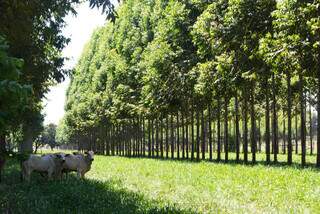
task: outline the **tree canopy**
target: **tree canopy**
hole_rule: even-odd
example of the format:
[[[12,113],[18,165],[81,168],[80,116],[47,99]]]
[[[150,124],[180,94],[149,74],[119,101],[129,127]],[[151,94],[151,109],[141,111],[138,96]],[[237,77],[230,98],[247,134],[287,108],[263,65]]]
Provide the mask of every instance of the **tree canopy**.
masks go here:
[[[264,121],[264,134],[267,162],[271,161],[270,156],[271,152],[276,163],[279,146],[280,123],[284,126],[283,133],[291,136],[282,143],[288,152],[288,163],[292,162],[292,116],[300,113],[300,126],[302,157],[302,164],[305,164],[306,147],[305,143],[306,129],[305,113],[307,105],[314,106],[317,98],[319,103],[319,35],[319,12],[318,1],[287,0],[283,1],[257,0],[180,1],[162,0],[126,0],[117,11],[119,17],[114,23],[109,22],[94,33],[72,75],[72,81],[67,94],[66,114],[59,130],[66,130],[69,141],[79,142],[83,139],[89,139],[93,142],[107,143],[105,136],[101,135],[101,129],[118,139],[122,135],[136,139],[136,135],[128,134],[126,130],[135,127],[142,132],[142,141],[155,142],[155,147],[151,146],[147,148],[158,152],[158,125],[167,129],[170,121],[171,143],[184,152],[185,137],[190,137],[184,132],[189,130],[191,122],[191,145],[192,151],[205,155],[207,142],[212,143],[212,137],[218,141],[218,153],[225,150],[225,161],[228,161],[228,150],[235,149],[239,161],[240,141],[243,143],[244,161],[248,161],[248,154],[251,153],[253,163],[258,149],[258,132],[261,136],[260,123]],[[217,137],[212,135],[210,126],[217,121]],[[221,129],[220,124],[222,114],[224,123],[223,130],[223,145],[220,141]],[[189,125],[186,130],[181,122]],[[244,128],[240,132],[240,122]],[[180,134],[183,143],[181,148],[180,141]],[[296,128],[295,135],[299,135]],[[231,143],[234,135],[235,141]]]

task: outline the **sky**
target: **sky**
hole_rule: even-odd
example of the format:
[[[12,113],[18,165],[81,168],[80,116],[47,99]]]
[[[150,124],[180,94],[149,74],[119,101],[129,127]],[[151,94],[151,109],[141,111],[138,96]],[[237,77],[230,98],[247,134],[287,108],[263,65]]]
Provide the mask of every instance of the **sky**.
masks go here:
[[[77,16],[70,15],[66,17],[67,27],[64,29],[63,34],[72,39],[68,46],[64,50],[62,55],[71,59],[65,64],[66,68],[73,68],[76,64],[80,56],[85,45],[90,39],[91,35],[96,28],[104,25],[105,21],[105,15],[101,14],[101,12],[96,9],[90,9],[89,4],[86,2],[77,7]],[[46,99],[43,101],[45,106],[43,112],[45,115],[45,119],[44,123],[47,124],[51,123],[58,124],[62,118],[64,114],[64,107],[66,91],[68,86],[70,82],[70,78],[66,78],[66,80],[62,83],[52,87],[51,88],[50,92],[46,95]]]

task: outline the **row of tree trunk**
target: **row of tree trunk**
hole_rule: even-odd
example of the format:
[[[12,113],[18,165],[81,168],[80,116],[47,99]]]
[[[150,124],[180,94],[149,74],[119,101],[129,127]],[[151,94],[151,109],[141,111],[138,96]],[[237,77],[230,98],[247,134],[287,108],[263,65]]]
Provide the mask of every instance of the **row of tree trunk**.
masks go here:
[[[217,99],[217,108],[213,109],[211,105],[204,108],[192,108],[188,111],[176,111],[176,112],[150,119],[142,117],[138,117],[133,119],[122,120],[118,125],[111,124],[99,128],[98,135],[96,129],[93,129],[83,142],[91,142],[86,149],[93,149],[107,155],[140,156],[166,158],[189,159],[195,160],[205,159],[214,160],[213,153],[217,154],[216,160],[229,162],[229,152],[236,152],[236,161],[239,162],[243,152],[243,162],[249,162],[249,153],[251,156],[251,162],[256,163],[256,152],[262,152],[262,140],[264,144],[267,163],[274,162],[278,162],[278,157],[280,144],[279,134],[277,101],[275,88],[270,91],[266,86],[265,107],[265,125],[264,136],[262,136],[261,125],[261,119],[256,117],[254,90],[254,84],[248,92],[244,92],[241,109],[239,103],[238,95],[235,95],[234,102],[233,116],[230,120],[230,100],[227,96],[223,100]],[[293,134],[292,129],[292,99],[287,100],[286,121],[285,118],[283,124],[282,147],[282,152],[287,154],[287,163],[292,165],[292,158],[294,149],[297,155],[300,143],[301,151],[301,164],[306,166],[306,110],[305,97],[302,89],[300,92],[301,100],[299,107],[300,117],[300,123],[298,127],[297,112],[295,115],[295,148],[292,141]],[[319,166],[320,159],[319,144],[319,126],[317,127],[317,166]],[[312,137],[310,137],[310,148],[312,154],[314,147]],[[291,87],[288,87],[287,93],[289,98],[292,96]],[[291,85],[291,78],[288,73],[287,78],[288,85]],[[313,136],[312,126],[309,134]],[[240,131],[240,123],[242,123],[242,131]],[[303,78],[299,80],[303,84]],[[319,112],[319,100],[317,108]],[[300,134],[300,142],[297,135]],[[273,160],[270,159],[273,154]]]

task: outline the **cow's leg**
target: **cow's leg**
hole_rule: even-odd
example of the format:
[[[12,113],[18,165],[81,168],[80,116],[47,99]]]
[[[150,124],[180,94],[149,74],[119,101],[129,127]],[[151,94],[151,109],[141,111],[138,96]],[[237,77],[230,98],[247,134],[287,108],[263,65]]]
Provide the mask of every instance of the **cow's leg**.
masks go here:
[[[26,181],[29,182],[30,182],[31,174],[33,170],[29,169],[27,169],[26,172]]]
[[[84,171],[82,171],[81,174],[81,178],[84,178],[86,172]]]
[[[81,176],[81,171],[79,170],[77,170],[77,176],[80,180]]]
[[[49,169],[48,172],[48,181],[52,180],[52,178],[54,171],[53,169]]]

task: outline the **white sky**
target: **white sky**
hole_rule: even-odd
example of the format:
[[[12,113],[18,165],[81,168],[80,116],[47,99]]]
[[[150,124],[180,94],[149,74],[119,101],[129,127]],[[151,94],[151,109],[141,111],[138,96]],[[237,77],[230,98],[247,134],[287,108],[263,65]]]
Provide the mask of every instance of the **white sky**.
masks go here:
[[[66,64],[66,68],[73,68],[76,64],[82,52],[83,47],[89,40],[94,30],[98,27],[104,25],[106,16],[101,14],[101,12],[96,9],[90,9],[87,2],[78,6],[77,11],[78,12],[77,16],[70,15],[66,18],[66,22],[68,25],[63,32],[64,35],[71,38],[71,41],[68,45],[63,52],[63,56],[71,58]],[[67,77],[66,81],[51,88],[50,92],[46,95],[47,99],[44,102],[45,107],[44,109],[45,119],[44,123],[46,124],[53,123],[57,124],[62,118],[64,114],[64,109],[65,97],[66,91],[70,81]]]

